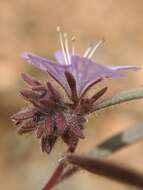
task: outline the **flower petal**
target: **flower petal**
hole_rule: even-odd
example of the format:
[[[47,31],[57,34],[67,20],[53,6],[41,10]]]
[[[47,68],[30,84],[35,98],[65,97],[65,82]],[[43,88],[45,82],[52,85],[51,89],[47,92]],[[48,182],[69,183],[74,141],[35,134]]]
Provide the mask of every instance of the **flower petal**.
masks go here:
[[[139,69],[139,68],[132,66],[127,66],[109,67],[104,65],[100,65],[89,59],[83,57],[77,56],[73,56],[71,57],[72,61],[72,67],[67,69],[69,70],[68,71],[72,73],[76,80],[77,88],[77,92],[79,97],[83,94],[86,89],[100,79],[109,78],[111,78],[120,77],[124,75],[119,71],[128,70],[135,70]]]
[[[62,86],[68,94],[69,96],[71,92],[70,89],[70,88],[66,79],[64,73],[69,65],[63,65],[57,64],[49,60],[36,55],[31,53],[23,53],[22,56],[23,58],[39,69],[43,71],[47,72]]]
[[[58,63],[62,64],[60,65],[65,65],[65,62],[64,57],[62,51],[56,51],[54,54],[55,57]]]
[[[110,68],[113,70],[120,71],[125,70],[129,70],[136,71],[140,69],[140,67],[134,66],[115,66]]]

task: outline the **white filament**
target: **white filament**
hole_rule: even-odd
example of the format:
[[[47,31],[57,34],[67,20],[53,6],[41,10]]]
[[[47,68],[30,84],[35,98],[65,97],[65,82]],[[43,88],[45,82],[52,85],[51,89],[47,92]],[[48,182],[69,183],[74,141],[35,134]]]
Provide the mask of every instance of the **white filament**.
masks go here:
[[[91,44],[90,43],[89,47],[88,47],[83,55],[83,57],[88,57],[88,55],[91,51],[93,49],[93,45]]]
[[[72,55],[76,54],[75,53],[75,37],[74,35],[71,39],[72,45]]]
[[[91,58],[97,49],[104,41],[105,40],[100,40],[92,49],[88,55],[87,58]]]
[[[64,36],[65,44],[65,49],[67,57],[68,63],[69,64],[71,64],[71,60],[69,51],[68,38],[67,34],[65,32]]]
[[[60,27],[58,25],[57,27],[57,32],[59,33],[59,37],[61,48],[62,50],[65,63],[65,64],[69,65],[67,64],[71,64],[71,58],[70,54],[69,49],[68,37],[66,33],[63,34],[61,31]],[[90,45],[85,52],[84,51],[83,57],[90,58],[91,58],[97,49],[104,41],[104,39],[100,40],[94,47],[93,44],[90,44]],[[76,54],[75,53],[75,38],[74,35],[71,39],[72,47],[71,46],[72,50],[72,55]]]
[[[63,35],[62,34],[59,26],[57,26],[57,32],[59,33],[59,37],[60,43],[62,50],[64,58],[66,64],[68,64],[68,59],[66,54],[65,47],[63,40]]]

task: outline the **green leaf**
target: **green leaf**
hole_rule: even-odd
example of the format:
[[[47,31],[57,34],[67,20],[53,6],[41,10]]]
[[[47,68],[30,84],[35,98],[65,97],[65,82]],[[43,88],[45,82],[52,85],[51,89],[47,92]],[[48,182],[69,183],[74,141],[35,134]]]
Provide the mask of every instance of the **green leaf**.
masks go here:
[[[128,128],[123,131],[116,134],[106,139],[97,145],[93,149],[89,151],[89,155],[93,157],[100,158],[104,158],[110,156],[114,153],[120,150],[138,142],[143,140],[143,123],[140,124],[129,128]]]
[[[108,99],[96,105],[91,112],[93,112],[97,110],[103,109],[114,105],[130,101],[132,100],[141,99],[143,98],[143,88],[139,88],[141,89],[133,89],[126,91],[121,92],[118,94],[114,96],[110,99]]]

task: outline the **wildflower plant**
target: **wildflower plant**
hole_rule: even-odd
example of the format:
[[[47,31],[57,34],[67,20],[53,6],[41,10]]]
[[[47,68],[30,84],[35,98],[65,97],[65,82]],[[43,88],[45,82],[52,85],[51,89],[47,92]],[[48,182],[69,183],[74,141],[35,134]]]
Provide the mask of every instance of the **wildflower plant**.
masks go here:
[[[106,78],[115,78],[124,76],[124,71],[138,71],[140,68],[136,66],[107,66],[98,64],[91,58],[99,46],[102,44],[103,40],[99,41],[96,45],[90,45],[82,56],[77,54],[76,55],[74,43],[76,38],[72,37],[71,42],[72,46],[70,51],[68,36],[60,30],[60,27],[57,27],[61,47],[61,51],[54,52],[56,61],[53,61],[43,58],[32,53],[23,53],[22,57],[31,64],[39,69],[48,73],[64,90],[68,97],[69,101],[66,100],[50,81],[49,81],[44,84],[28,74],[22,73],[22,78],[28,86],[28,88],[21,90],[20,93],[22,96],[29,104],[28,106],[12,116],[12,120],[16,126],[19,134],[23,134],[31,132],[35,132],[37,138],[40,139],[42,152],[50,153],[58,138],[60,138],[67,144],[68,148],[67,153],[74,153],[80,139],[86,138],[83,131],[85,122],[87,122],[87,118],[92,113],[100,109],[123,102],[143,97],[142,89],[128,91],[115,96],[108,100],[96,101],[107,92],[107,85],[90,97],[85,96],[92,86],[96,86],[97,83],[101,83]],[[76,171],[78,167],[73,167],[67,170],[67,163],[77,164],[80,167],[92,172],[91,169],[95,162],[95,159],[91,160],[85,157],[79,157],[73,154],[73,156],[69,155],[65,156],[62,160],[44,189],[45,190],[51,189],[55,185],[61,180],[70,176]],[[124,173],[124,168],[120,170]],[[117,176],[116,180],[121,180]],[[117,170],[120,168],[114,166]],[[126,179],[122,181],[128,182]],[[99,163],[101,166],[103,163]]]

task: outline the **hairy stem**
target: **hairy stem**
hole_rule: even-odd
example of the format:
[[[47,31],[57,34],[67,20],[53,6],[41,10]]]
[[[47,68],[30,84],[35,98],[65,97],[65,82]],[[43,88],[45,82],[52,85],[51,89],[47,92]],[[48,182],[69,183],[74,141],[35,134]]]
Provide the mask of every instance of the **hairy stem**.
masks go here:
[[[63,162],[60,162],[59,164],[50,178],[47,183],[42,190],[49,190],[53,188],[57,182],[62,173],[64,169],[65,165]]]
[[[143,88],[139,88],[141,89],[133,89],[126,91],[121,92],[118,94],[109,99],[105,100],[102,102],[96,105],[95,106],[92,110],[91,112],[92,112],[106,108],[111,106],[115,106],[114,105],[126,102],[133,100],[139,99],[143,98]]]
[[[58,165],[56,169],[54,171],[52,175],[42,190],[50,190],[57,184],[59,180],[62,175],[63,172],[67,165],[64,161],[65,160],[61,160]],[[69,147],[67,151],[65,152],[67,153],[71,153],[71,154],[75,152],[75,149],[72,149],[72,151]]]

